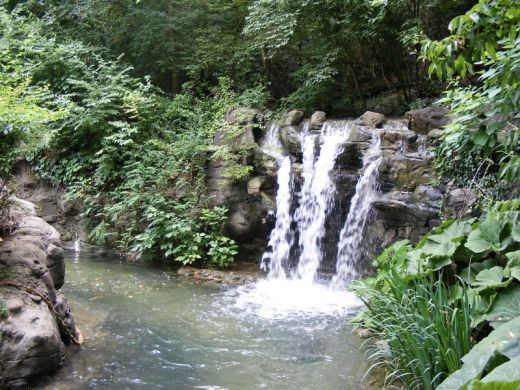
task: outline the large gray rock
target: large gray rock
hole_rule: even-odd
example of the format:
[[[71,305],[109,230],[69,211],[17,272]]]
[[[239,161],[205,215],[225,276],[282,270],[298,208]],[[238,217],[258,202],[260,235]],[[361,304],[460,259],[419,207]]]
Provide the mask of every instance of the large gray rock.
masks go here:
[[[325,112],[321,111],[316,111],[316,113],[315,111],[311,117],[310,122],[310,124],[311,128],[315,129],[319,129],[326,120],[327,119],[327,115]]]
[[[64,358],[64,346],[55,319],[44,302],[36,296],[32,296],[15,288],[3,287],[0,293],[9,311],[8,319],[0,322],[0,333],[1,337],[0,350],[0,387],[5,389],[10,388],[23,388],[31,380],[54,371],[60,366]]]
[[[467,188],[450,188],[445,197],[444,208],[443,213],[446,218],[462,218],[472,214],[474,210],[473,209],[477,202],[477,198],[475,194],[471,189]]]
[[[379,113],[368,111],[367,110],[356,122],[356,123],[362,126],[364,126],[374,128],[379,128],[383,127],[383,126],[386,121],[386,119],[384,115]]]
[[[64,358],[64,343],[70,342],[70,335],[78,337],[71,310],[65,299],[55,290],[63,285],[64,275],[63,250],[59,247],[60,237],[56,230],[35,215],[33,210],[24,202],[15,201],[15,206],[12,214],[19,219],[19,228],[10,236],[0,243],[0,269],[11,275],[7,281],[0,281],[0,299],[8,308],[8,318],[0,321],[0,388],[22,388],[35,378],[55,371],[61,364]],[[59,329],[58,320],[48,304],[58,313],[59,321],[66,323],[66,328]]]
[[[295,156],[298,156],[302,154],[302,131],[301,127],[293,126],[284,126],[281,130],[281,136],[282,142],[285,147],[289,153]]]
[[[296,126],[302,123],[302,122],[304,118],[304,112],[299,110],[293,110],[288,112],[285,116],[283,123],[284,126]]]
[[[428,134],[431,130],[443,128],[451,122],[451,118],[448,116],[449,112],[448,108],[434,105],[429,107],[413,111],[406,113],[409,123],[409,129],[421,134]]]
[[[79,215],[80,207],[78,203],[74,201],[65,200],[63,191],[52,186],[51,184],[36,178],[29,163],[22,159],[18,159],[13,170],[16,181],[16,195],[18,198],[18,202],[25,200],[35,208],[34,216],[42,218],[45,222],[50,223],[60,232],[61,238],[65,247],[73,247],[73,239],[78,238],[84,242],[88,242],[88,235],[85,223]]]
[[[226,113],[225,120],[226,118],[227,123],[232,124],[241,125],[245,125],[257,122],[260,115],[260,111],[255,109],[249,108],[245,108],[237,108],[230,111]]]

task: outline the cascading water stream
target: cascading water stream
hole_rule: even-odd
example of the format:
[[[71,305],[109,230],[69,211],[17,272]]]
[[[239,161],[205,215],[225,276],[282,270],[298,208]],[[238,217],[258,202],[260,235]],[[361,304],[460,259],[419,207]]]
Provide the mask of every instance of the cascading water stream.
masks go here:
[[[364,231],[372,204],[378,193],[378,169],[382,160],[381,143],[381,138],[379,133],[374,133],[371,145],[363,159],[363,172],[357,183],[354,197],[352,198],[350,207],[346,221],[340,235],[337,258],[336,273],[332,281],[332,285],[338,287],[355,277],[357,273],[355,266],[363,255],[362,250]]]
[[[330,123],[326,124],[320,135],[320,142],[321,146],[318,159],[315,158],[316,140],[316,135],[310,134],[304,134],[302,145],[303,153],[303,183],[301,194],[300,205],[296,212],[295,217],[298,223],[300,255],[297,268],[293,277],[311,283],[315,280],[323,255],[322,242],[325,235],[325,223],[336,188],[332,175],[337,157],[343,150],[345,141],[351,128],[350,122],[345,125],[337,127]]]
[[[294,240],[294,235],[291,229],[292,220],[291,207],[293,192],[293,180],[291,170],[291,162],[289,157],[285,157],[278,172],[278,190],[276,200],[277,211],[276,212],[276,223],[275,227],[271,233],[268,245],[272,251],[265,252],[262,258],[261,267],[264,271],[269,267],[269,272],[268,276],[271,278],[286,279],[285,267],[289,260],[290,251]]]
[[[282,161],[283,161],[286,154],[285,150],[281,142],[280,137],[280,127],[277,122],[273,122],[270,126],[262,143],[262,152],[266,155],[273,158],[281,165]]]

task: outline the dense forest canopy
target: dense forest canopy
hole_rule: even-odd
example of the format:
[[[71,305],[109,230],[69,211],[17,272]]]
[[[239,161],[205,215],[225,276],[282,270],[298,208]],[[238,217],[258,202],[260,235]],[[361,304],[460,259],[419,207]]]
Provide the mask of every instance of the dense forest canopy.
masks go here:
[[[235,90],[240,93],[251,88],[262,88],[269,92],[272,105],[320,109],[339,114],[354,114],[376,103],[370,100],[386,94],[391,101],[385,109],[396,114],[402,113],[412,101],[431,97],[437,87],[428,81],[424,66],[417,62],[420,42],[424,35],[436,39],[446,35],[449,20],[468,9],[474,2],[466,0],[393,0],[389,1],[287,0],[225,0],[221,1],[205,0],[136,0],[106,1],[101,0],[59,1],[26,1],[32,11],[43,19],[48,27],[61,36],[71,37],[101,50],[110,58],[120,58],[133,66],[133,75],[140,77],[150,75],[153,83],[169,93],[178,93],[184,88],[191,88],[204,95],[216,87],[220,77],[229,77]],[[11,1],[11,8],[19,2]]]

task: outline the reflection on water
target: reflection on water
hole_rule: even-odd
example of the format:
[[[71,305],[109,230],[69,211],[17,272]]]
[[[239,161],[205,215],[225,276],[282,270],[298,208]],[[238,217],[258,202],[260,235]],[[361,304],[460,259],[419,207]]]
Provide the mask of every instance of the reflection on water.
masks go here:
[[[128,264],[115,259],[90,259],[83,254],[67,260],[67,281],[63,290],[71,304],[78,324],[87,340],[82,350],[71,351],[66,364],[57,375],[39,384],[38,389],[222,389],[237,390],[260,389],[362,389],[360,382],[366,369],[359,347],[361,342],[352,335],[348,324],[349,308],[356,303],[348,293],[308,292],[301,298],[311,305],[294,306],[294,297],[302,292],[288,294],[282,287],[260,282],[260,286],[227,287],[215,286],[177,279],[170,274],[144,265]],[[282,304],[273,306],[268,303],[277,297]],[[320,299],[312,298],[323,293],[324,305],[320,305]]]

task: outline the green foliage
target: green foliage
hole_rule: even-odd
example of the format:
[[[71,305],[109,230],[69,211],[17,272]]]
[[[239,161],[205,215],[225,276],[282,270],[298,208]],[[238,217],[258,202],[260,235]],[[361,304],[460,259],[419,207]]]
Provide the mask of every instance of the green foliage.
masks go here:
[[[505,322],[519,318],[520,308],[520,200],[496,203],[480,221],[447,221],[427,235],[415,246],[406,241],[398,242],[384,251],[374,262],[378,274],[373,278],[362,281],[355,288],[356,293],[366,302],[367,309],[361,316],[361,324],[376,331],[377,335],[388,342],[395,360],[388,361],[393,369],[389,379],[400,378],[412,386],[419,384],[421,388],[432,388],[437,385],[449,374],[458,369],[458,361],[469,349],[469,343],[476,337],[482,337],[486,322],[498,330]],[[431,355],[418,347],[423,340],[444,338],[447,330],[437,326],[428,328],[428,322],[437,323],[433,316],[448,313],[447,319],[452,319],[452,312],[460,315],[450,327],[454,332],[463,325],[469,327],[451,340],[454,355],[444,356],[445,349],[430,347],[426,349]],[[423,290],[430,291],[432,284],[436,286],[432,291],[444,296],[427,311],[414,306],[417,300],[426,300]],[[430,331],[422,334],[422,326],[413,334],[410,330],[415,323],[421,324]],[[436,360],[446,362],[444,366],[432,363]],[[452,389],[462,387],[462,383],[455,387],[445,387]],[[482,379],[474,373],[471,378]]]
[[[379,349],[377,343],[372,348],[371,359],[378,358],[393,371],[387,378],[388,383],[398,379],[410,388],[434,389],[443,379],[461,367],[461,359],[471,348],[470,334],[471,326],[469,300],[465,293],[456,301],[453,291],[445,283],[430,276],[421,277],[410,283],[400,277],[396,271],[390,271],[385,278],[387,289],[381,290],[369,287],[365,284],[359,284],[354,290],[364,300],[367,306],[364,325],[375,331],[375,336],[387,342],[391,352],[390,356]]]
[[[198,94],[209,94],[219,83],[219,78],[226,77],[231,80],[234,89],[241,93],[261,85],[269,92],[271,102],[281,102],[285,106],[299,106],[309,110],[324,109],[330,113],[352,114],[352,106],[357,111],[366,109],[366,100],[383,93],[398,94],[406,104],[413,99],[430,97],[425,70],[416,64],[418,50],[416,41],[423,31],[439,36],[439,25],[445,25],[448,19],[467,9],[471,0],[391,0],[387,1],[361,0],[150,0],[143,1],[127,0],[112,1],[95,0],[31,0],[10,2],[23,3],[25,8],[42,17],[53,31],[103,49],[108,58],[121,58],[133,66],[132,74],[141,77],[149,74],[153,83],[168,92],[179,93],[188,85]]]
[[[31,16],[8,14],[0,8],[1,19],[8,34],[0,35],[0,47],[5,55],[0,62],[20,76],[23,94],[31,94],[31,104],[45,100],[40,111],[30,105],[32,116],[27,116],[37,147],[28,149],[19,145],[29,137],[13,141],[12,153],[30,159],[38,174],[67,189],[69,198],[80,202],[91,225],[91,238],[98,243],[108,241],[122,249],[141,253],[148,252],[186,263],[197,261],[228,265],[236,251],[235,243],[221,235],[213,220],[204,214],[214,212],[220,224],[224,217],[224,210],[205,211],[208,205],[205,184],[205,169],[209,154],[209,147],[226,111],[235,104],[237,98],[224,79],[214,97],[199,99],[188,93],[178,95],[172,100],[160,93],[147,81],[143,82],[129,75],[130,69],[117,61],[107,61],[95,51],[75,41],[61,41],[46,32],[46,24]],[[16,116],[6,118],[10,126],[17,126]],[[41,112],[45,114],[45,120],[40,120]]]
[[[9,312],[7,307],[4,303],[0,301],[0,321],[2,320],[6,320],[8,317]]]
[[[488,384],[490,389],[492,382],[498,389],[498,382],[504,387],[507,382],[511,387],[509,388],[517,389],[520,384],[520,373],[518,366],[520,355],[520,316],[513,320],[503,324],[492,332],[475,346],[467,355],[462,358],[463,364],[460,370],[456,371],[441,384],[436,388],[439,390],[466,389],[475,388],[473,389],[484,388],[481,384]]]
[[[443,172],[455,177],[459,176],[460,165],[466,163],[459,156],[472,156],[472,166],[467,167],[467,176],[471,176],[472,184],[479,187],[479,180],[489,174],[499,180],[518,183],[520,179],[519,133],[520,73],[520,7],[515,0],[482,0],[465,14],[454,18],[449,25],[451,35],[439,41],[425,41],[422,49],[423,57],[429,61],[429,75],[435,74],[450,81],[450,87],[441,102],[450,105],[453,121],[446,129],[446,135],[437,152],[437,164]],[[469,84],[467,79],[473,80],[477,81]]]

